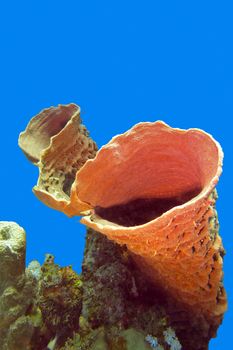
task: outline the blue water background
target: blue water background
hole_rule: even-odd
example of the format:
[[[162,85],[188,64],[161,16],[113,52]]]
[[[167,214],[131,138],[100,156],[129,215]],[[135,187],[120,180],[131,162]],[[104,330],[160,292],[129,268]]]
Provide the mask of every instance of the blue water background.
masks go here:
[[[17,146],[18,133],[24,129],[29,119],[43,108],[62,103],[76,102],[81,106],[83,120],[99,146],[108,142],[112,136],[125,131],[137,122],[161,119],[174,127],[186,128],[193,127],[201,128],[212,134],[221,144],[225,153],[224,170],[218,186],[219,199],[217,204],[223,240],[227,253],[225,260],[225,284],[229,297],[229,310],[218,333],[218,338],[211,342],[210,350],[227,350],[232,348],[231,330],[233,322],[232,299],[233,284],[232,271],[233,264],[232,249],[232,180],[233,148],[232,144],[233,92],[233,42],[232,1],[160,1],[156,0],[140,1],[115,1],[43,0],[39,1],[5,1],[0,4],[0,68],[1,134],[0,138],[1,166],[0,178],[1,184],[1,220],[15,220],[27,230],[27,262],[33,259],[43,261],[45,253],[49,252],[54,254],[58,263],[62,265],[71,265],[80,272],[84,246],[85,227],[79,224],[78,218],[69,219],[61,213],[54,211],[40,203],[30,190],[36,182],[38,170],[28,162]]]

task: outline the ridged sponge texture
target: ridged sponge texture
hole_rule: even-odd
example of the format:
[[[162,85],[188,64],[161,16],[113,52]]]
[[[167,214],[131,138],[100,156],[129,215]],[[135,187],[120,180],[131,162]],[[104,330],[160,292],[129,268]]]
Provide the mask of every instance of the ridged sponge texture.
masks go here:
[[[32,118],[24,132],[19,135],[19,145],[29,160],[38,166],[40,173],[37,184],[33,190],[36,196],[47,205],[53,208],[64,212],[68,215],[73,215],[72,207],[70,203],[70,193],[72,184],[74,181],[77,170],[80,169],[87,160],[94,157],[96,153],[97,147],[94,141],[90,138],[87,130],[81,122],[79,106],[72,104],[62,105],[42,110],[39,114]],[[88,206],[80,203],[75,198],[71,198],[79,210],[85,210]]]

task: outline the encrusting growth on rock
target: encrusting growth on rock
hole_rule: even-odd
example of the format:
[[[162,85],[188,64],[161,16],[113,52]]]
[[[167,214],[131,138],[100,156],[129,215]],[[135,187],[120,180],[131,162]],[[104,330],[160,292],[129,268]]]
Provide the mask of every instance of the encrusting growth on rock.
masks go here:
[[[158,338],[161,345],[161,349],[170,349],[170,347],[166,347],[166,341],[163,333],[169,328],[170,322],[164,307],[160,305],[160,297],[156,295],[154,287],[148,283],[137,268],[127,251],[126,247],[121,247],[94,231],[88,229],[86,239],[86,244],[82,269],[83,293],[83,298],[82,313],[80,319],[80,326],[79,330],[73,338],[66,342],[62,350],[94,350],[98,349],[103,350],[149,350],[150,346],[146,340],[147,333],[154,333]]]

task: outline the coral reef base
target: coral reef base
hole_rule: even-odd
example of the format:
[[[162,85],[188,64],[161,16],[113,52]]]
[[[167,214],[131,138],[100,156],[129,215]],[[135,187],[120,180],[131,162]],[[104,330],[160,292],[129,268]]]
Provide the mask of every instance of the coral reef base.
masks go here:
[[[143,274],[136,266],[125,246],[116,245],[99,233],[89,229],[86,235],[86,245],[81,276],[77,275],[70,266],[66,267],[60,267],[54,262],[54,258],[51,254],[47,254],[43,266],[34,260],[25,269],[25,255],[26,243],[24,230],[15,223],[11,222],[0,222],[0,350],[136,350],[156,349],[189,350],[203,350],[208,349],[209,339],[215,335],[215,329],[204,319],[173,300],[168,299],[163,292],[150,283]]]

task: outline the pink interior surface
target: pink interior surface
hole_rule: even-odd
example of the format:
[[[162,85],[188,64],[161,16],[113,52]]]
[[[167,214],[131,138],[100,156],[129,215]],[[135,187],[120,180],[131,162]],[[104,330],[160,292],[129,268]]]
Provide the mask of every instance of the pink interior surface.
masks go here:
[[[89,204],[93,207],[107,208],[113,206],[127,203],[133,200],[155,198],[185,198],[186,194],[192,193],[196,195],[205,189],[218,171],[219,161],[219,148],[211,136],[200,130],[196,129],[183,130],[171,128],[162,122],[140,123],[124,134],[115,137],[99,151],[93,160],[89,160],[77,174],[75,189],[80,200]]]

